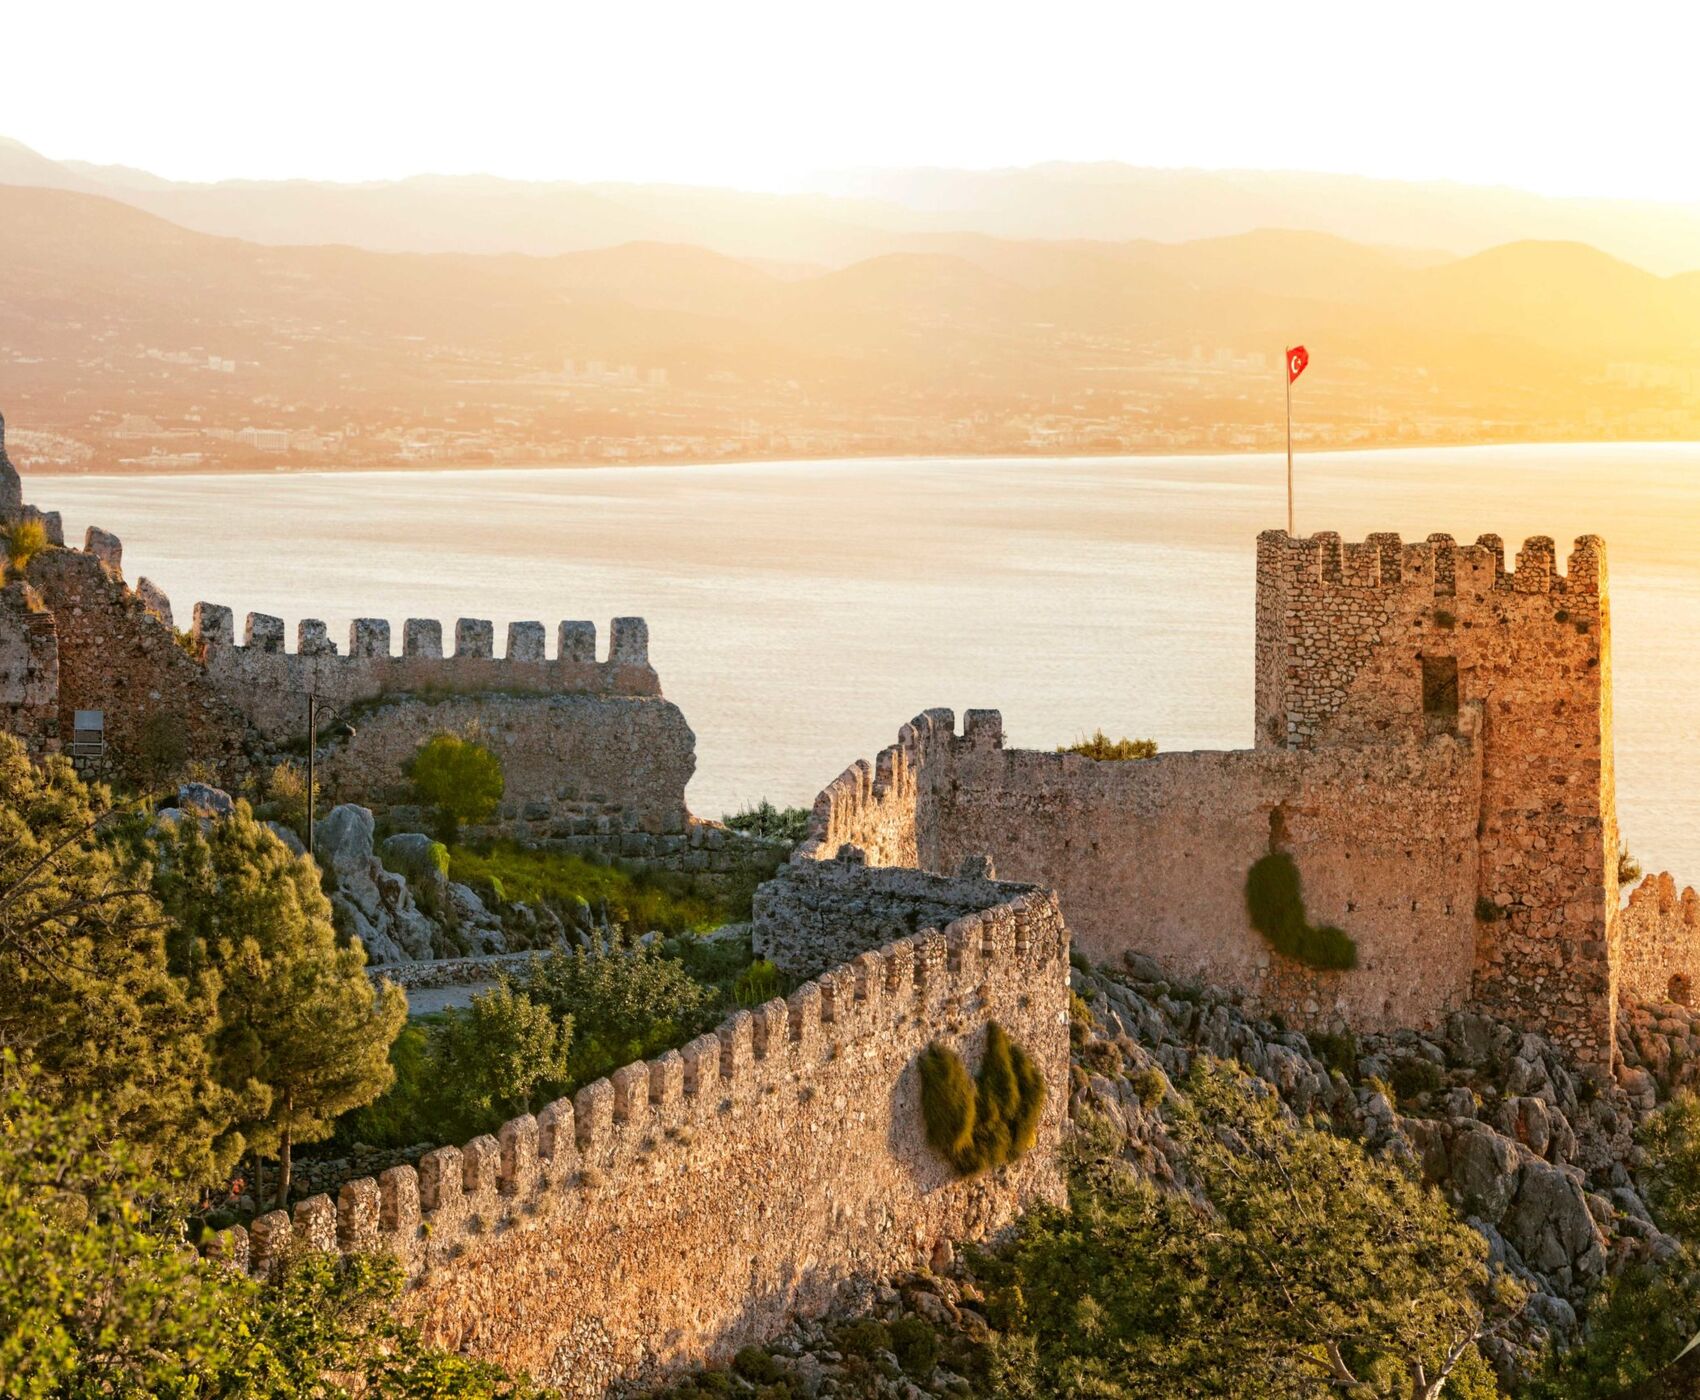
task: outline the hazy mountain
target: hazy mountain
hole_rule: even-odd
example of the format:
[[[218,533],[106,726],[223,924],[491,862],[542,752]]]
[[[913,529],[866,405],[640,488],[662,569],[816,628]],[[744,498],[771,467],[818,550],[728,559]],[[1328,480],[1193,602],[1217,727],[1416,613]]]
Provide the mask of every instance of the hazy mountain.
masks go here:
[[[153,431],[121,427],[127,414],[179,425],[161,432],[173,445],[221,426],[273,423],[343,435],[338,452],[378,461],[416,430],[457,433],[496,460],[666,452],[708,455],[780,450],[1003,450],[1050,441],[1109,448],[1262,443],[1280,419],[1279,347],[1305,340],[1317,365],[1304,385],[1309,431],[1336,442],[1496,436],[1677,435],[1700,429],[1692,387],[1700,373],[1700,274],[1660,277],[1580,244],[1522,241],[1457,259],[1360,245],[1326,234],[1271,229],[1186,243],[1012,240],[965,233],[912,236],[916,247],[814,272],[769,269],[704,248],[649,240],[551,256],[381,252],[346,246],[272,246],[192,231],[107,197],[71,190],[0,186],[0,392],[12,423],[43,422],[77,442]]]
[[[743,258],[838,267],[884,253],[931,250],[937,235],[980,234],[1008,240],[1191,241],[1275,228],[1320,231],[1357,243],[1466,254],[1520,240],[1579,241],[1659,273],[1700,267],[1700,207],[1615,200],[1553,199],[1514,190],[1301,173],[1143,169],[1119,164],[1054,164],[1004,171],[907,170],[854,173],[824,180],[821,193],[785,196],[682,186],[511,181],[492,177],[431,175],[363,184],[293,181],[173,182],[130,168],[48,160],[18,143],[0,139],[0,183],[104,193],[188,228],[270,244],[342,243],[388,251],[551,254],[642,241],[695,245]]]

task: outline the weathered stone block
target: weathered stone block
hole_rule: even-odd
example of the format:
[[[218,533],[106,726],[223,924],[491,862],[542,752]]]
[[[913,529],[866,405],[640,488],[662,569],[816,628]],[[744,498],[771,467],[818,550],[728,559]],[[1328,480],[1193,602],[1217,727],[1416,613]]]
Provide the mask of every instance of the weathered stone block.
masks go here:
[[[456,634],[455,657],[489,658],[493,656],[493,624],[488,620],[462,618],[456,622]]]
[[[403,636],[403,655],[409,657],[440,659],[443,655],[443,635],[440,621],[433,619],[410,619],[405,620]]]
[[[510,622],[507,637],[507,660],[526,663],[541,663],[545,661],[545,643],[546,635],[543,623],[535,621]]]
[[[579,663],[594,663],[596,659],[596,627],[592,621],[561,621],[558,631],[558,655],[561,660]]]
[[[251,612],[246,615],[244,634],[244,644],[247,648],[264,653],[282,653],[285,646],[285,626],[283,618],[256,612]]]

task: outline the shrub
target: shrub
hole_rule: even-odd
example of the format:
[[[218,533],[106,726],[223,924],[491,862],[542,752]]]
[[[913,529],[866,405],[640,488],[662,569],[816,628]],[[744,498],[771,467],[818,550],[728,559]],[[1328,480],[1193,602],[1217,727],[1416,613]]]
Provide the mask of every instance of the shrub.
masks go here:
[[[702,1031],[717,1014],[717,998],[692,978],[680,962],[663,956],[655,946],[616,946],[609,949],[558,951],[531,961],[526,972],[512,983],[516,990],[549,1009],[557,1021],[572,1020],[574,1039],[568,1065],[571,1081],[582,1085],[627,1063],[659,1054]]]
[[[1700,1245],[1700,1097],[1685,1089],[1641,1124],[1637,1137],[1646,1152],[1647,1200],[1663,1229],[1692,1244]]]
[[[1277,851],[1264,856],[1251,867],[1246,881],[1246,902],[1251,923],[1279,953],[1313,968],[1347,970],[1356,966],[1356,947],[1352,939],[1337,927],[1312,925],[1306,916],[1298,870],[1289,853]]]
[[[490,1131],[508,1119],[531,1110],[539,1086],[561,1084],[566,1078],[574,1027],[571,1016],[556,1018],[548,1008],[505,986],[474,997],[467,1012],[452,1016],[432,1029],[427,1068],[431,1078],[431,1094],[437,1105],[438,1136],[458,1141]]]
[[[920,1382],[929,1378],[938,1364],[940,1353],[938,1336],[931,1325],[919,1315],[909,1314],[890,1324],[891,1348],[906,1374]]]
[[[408,773],[419,801],[436,809],[450,826],[485,820],[494,813],[506,787],[500,761],[488,749],[473,740],[441,732],[425,742],[409,762]]]
[[[783,1368],[769,1351],[751,1344],[739,1350],[734,1357],[732,1364],[733,1371],[744,1379],[759,1384],[774,1384],[784,1380]]]
[[[1046,1090],[1042,1075],[1023,1050],[1013,1044],[998,1023],[989,1023],[978,1081],[971,1079],[961,1059],[953,1050],[936,1042],[929,1045],[918,1061],[922,1092],[922,1115],[929,1143],[964,1176],[1015,1161],[1034,1144]]]
[[[1423,1094],[1437,1091],[1444,1086],[1444,1076],[1440,1068],[1429,1060],[1418,1058],[1407,1058],[1399,1062],[1392,1070],[1391,1083],[1396,1103],[1403,1105]]]
[[[801,841],[807,838],[810,812],[806,807],[777,808],[764,798],[757,805],[726,816],[723,823],[729,828],[768,840]]]
[[[1079,739],[1071,744],[1058,746],[1057,753],[1071,753],[1102,761],[1134,761],[1154,757],[1158,751],[1156,740],[1123,738],[1110,740],[1101,729],[1097,729],[1092,736]]]
[[[1642,865],[1630,852],[1625,841],[1620,838],[1617,856],[1617,876],[1619,884],[1625,886],[1632,885],[1641,879],[1643,872]]]
[[[0,528],[0,541],[4,547],[7,567],[14,573],[22,573],[34,557],[46,549],[49,543],[44,525],[40,520],[22,520]]]
[[[878,1352],[892,1350],[892,1336],[886,1325],[876,1319],[864,1318],[841,1329],[837,1337],[838,1345],[848,1354],[867,1358]]]
[[[1166,1077],[1159,1069],[1148,1067],[1137,1074],[1131,1082],[1143,1108],[1148,1111],[1159,1107],[1167,1095],[1168,1085]]]
[[[1312,1050],[1330,1070],[1337,1070],[1348,1078],[1356,1077],[1358,1051],[1354,1035],[1349,1030],[1337,1035],[1321,1032],[1310,1033],[1308,1040]]]
[[[286,760],[275,765],[265,777],[264,786],[265,803],[274,819],[305,839],[308,813],[308,799],[306,774],[301,764]],[[319,785],[315,782],[314,799],[319,797]]]

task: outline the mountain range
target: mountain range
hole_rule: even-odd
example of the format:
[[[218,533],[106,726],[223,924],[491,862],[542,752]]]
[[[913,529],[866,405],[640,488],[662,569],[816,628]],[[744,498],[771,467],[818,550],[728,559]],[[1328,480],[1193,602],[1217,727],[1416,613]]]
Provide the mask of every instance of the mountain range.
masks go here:
[[[426,179],[371,186],[174,184],[138,173],[57,163],[0,145],[0,189],[0,404],[17,427],[39,431],[42,466],[236,466],[273,452],[300,462],[595,460],[900,451],[1144,450],[1272,446],[1281,421],[1280,347],[1311,345],[1300,440],[1321,444],[1700,434],[1700,271],[1659,274],[1580,242],[1524,238],[1457,255],[1410,225],[1411,245],[1350,240],[1323,228],[1265,228],[1186,239],[1006,236],[971,223],[1103,227],[1158,218],[1226,222],[1231,199],[1189,210],[1132,198],[1129,172],[1100,171],[1101,203],[1085,199],[1087,166],[1012,173],[1010,180],[945,172],[924,182],[935,209],[894,175],[841,199]],[[1069,197],[1022,215],[1015,177],[1056,183]],[[501,242],[584,247],[493,251]],[[856,221],[880,211],[906,230]],[[956,216],[962,228],[920,227]]]

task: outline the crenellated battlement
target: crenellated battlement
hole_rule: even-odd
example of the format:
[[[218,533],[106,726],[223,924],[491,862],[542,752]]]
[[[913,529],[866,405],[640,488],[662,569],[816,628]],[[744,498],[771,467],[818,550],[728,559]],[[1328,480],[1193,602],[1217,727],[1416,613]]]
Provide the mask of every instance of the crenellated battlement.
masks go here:
[[[1363,590],[1415,588],[1439,597],[1477,595],[1496,591],[1511,593],[1555,593],[1575,597],[1599,597],[1605,580],[1605,546],[1600,536],[1577,537],[1563,573],[1557,570],[1557,549],[1551,537],[1537,536],[1527,539],[1507,571],[1505,545],[1500,535],[1482,534],[1470,545],[1458,545],[1451,535],[1436,532],[1420,542],[1405,543],[1397,533],[1376,533],[1361,542],[1344,542],[1337,532],[1319,532],[1304,539],[1273,529],[1258,536],[1260,580],[1268,567],[1280,581],[1301,587],[1324,585]]]
[[[553,656],[546,651],[547,630],[541,621],[510,622],[500,657],[495,650],[495,627],[489,620],[462,618],[454,623],[451,649],[445,651],[443,622],[435,619],[407,618],[402,625],[400,652],[394,648],[391,622],[362,616],[351,621],[345,651],[340,651],[323,620],[304,617],[297,622],[294,650],[286,646],[286,625],[283,618],[253,611],[246,615],[241,643],[237,643],[233,609],[201,601],[194,605],[191,637],[208,657],[215,651],[312,658],[337,657],[348,660],[501,660],[520,665],[540,665],[553,661],[596,666],[597,632],[594,621],[561,621],[556,632],[557,641]],[[647,623],[640,617],[616,617],[611,621],[608,653],[601,665],[649,667]],[[101,556],[116,570],[119,546],[113,536],[104,537],[110,544]]]
[[[828,859],[842,844],[851,843],[863,848],[870,862],[876,865],[917,865],[914,831],[918,773],[928,752],[958,744],[986,748],[1003,747],[1002,715],[996,710],[967,710],[961,736],[956,735],[954,712],[944,707],[926,710],[900,728],[896,742],[879,751],[872,763],[859,758],[817,796],[811,812],[809,835],[795,853],[799,859]]]
[[[731,1351],[775,1324],[748,1311],[752,1270],[779,1292],[772,1313],[820,1309],[840,1284],[871,1267],[924,1257],[945,1230],[975,1234],[1011,1217],[1028,1198],[1056,1199],[1061,1188],[1054,1157],[1066,1095],[1068,938],[1052,894],[1031,891],[868,951],[673,1051],[627,1066],[489,1134],[343,1186],[335,1199],[321,1194],[218,1235],[205,1252],[263,1278],[290,1249],[393,1252],[416,1282],[408,1301],[432,1337],[526,1367],[545,1381],[576,1387],[583,1377],[556,1371],[559,1339],[596,1317],[614,1331],[602,1376],[655,1360],[656,1339],[669,1336],[659,1362]],[[924,1146],[913,1060],[931,1038],[977,1038],[989,1017],[1004,1022],[1040,1065],[1051,1091],[1037,1148],[1001,1179],[989,1210],[986,1185],[961,1179]],[[524,1297],[506,1337],[472,1323],[461,1302],[476,1285],[480,1317],[488,1314],[493,1281],[512,1273]],[[753,1192],[741,1165],[752,1160],[785,1172],[786,1194]],[[670,1267],[641,1268],[655,1231]],[[551,1297],[534,1296],[539,1269],[551,1269]],[[847,1144],[855,1138],[862,1170],[846,1174]],[[875,1170],[867,1154],[894,1158],[889,1169]],[[870,1232],[861,1222],[876,1217],[890,1228]],[[611,1288],[635,1315],[611,1304]],[[696,1220],[702,1231],[668,1224]]]

